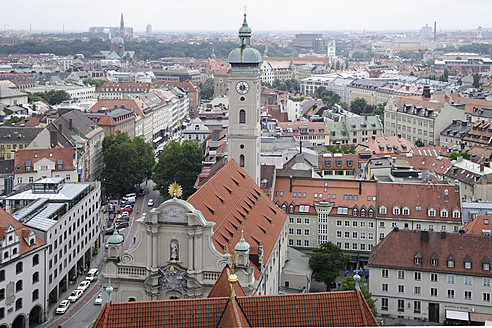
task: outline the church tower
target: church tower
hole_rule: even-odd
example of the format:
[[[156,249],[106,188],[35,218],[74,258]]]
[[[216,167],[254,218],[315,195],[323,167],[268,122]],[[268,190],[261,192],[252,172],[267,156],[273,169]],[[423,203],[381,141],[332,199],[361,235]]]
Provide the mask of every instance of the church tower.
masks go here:
[[[228,73],[229,107],[228,150],[228,155],[229,159],[234,159],[246,172],[258,186],[260,183],[260,135],[261,131],[260,120],[260,108],[261,72],[260,65],[262,61],[261,53],[250,46],[251,30],[247,24],[245,12],[242,26],[239,30],[240,45],[229,53],[228,61],[232,65]]]
[[[122,12],[121,16],[119,32],[121,38],[124,39],[125,39],[125,30],[124,23],[123,14]]]

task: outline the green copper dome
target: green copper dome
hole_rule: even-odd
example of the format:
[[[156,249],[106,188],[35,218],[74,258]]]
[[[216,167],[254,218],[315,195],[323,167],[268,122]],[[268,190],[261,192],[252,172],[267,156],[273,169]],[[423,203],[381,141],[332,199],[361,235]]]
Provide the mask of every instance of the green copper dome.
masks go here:
[[[113,233],[108,239],[108,244],[111,245],[118,245],[122,243],[124,239],[123,236],[118,233],[117,229],[115,229]]]
[[[236,253],[239,252],[248,252],[250,249],[250,245],[249,243],[245,241],[243,234],[244,233],[242,233],[240,241],[236,244],[235,248],[234,248]]]
[[[240,43],[239,47],[232,50],[228,57],[228,61],[232,66],[239,65],[243,68],[246,68],[246,66],[251,66],[255,68],[262,62],[262,57],[259,51],[254,48],[250,47],[251,30],[248,25],[246,19],[246,14],[244,14],[244,19],[242,27],[239,29],[239,33]]]

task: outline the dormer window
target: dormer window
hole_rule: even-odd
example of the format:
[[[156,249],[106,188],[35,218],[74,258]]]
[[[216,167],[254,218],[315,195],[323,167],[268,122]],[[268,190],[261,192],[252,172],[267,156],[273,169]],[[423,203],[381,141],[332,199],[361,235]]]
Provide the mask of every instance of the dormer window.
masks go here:
[[[374,217],[374,208],[370,207],[372,208],[369,208],[368,212],[368,216],[370,217]]]
[[[434,252],[431,256],[430,261],[430,265],[433,266],[438,266],[438,258],[436,253]]]
[[[386,207],[382,206],[381,206],[379,210],[379,213],[382,214],[386,214],[387,212]]]
[[[443,218],[447,218],[448,216],[448,211],[446,209],[442,209],[441,212],[441,217]]]
[[[410,213],[410,211],[408,207],[404,207],[402,211],[402,214],[408,216]]]
[[[393,215],[400,215],[400,208],[395,206],[394,208],[393,206]]]
[[[420,253],[416,253],[414,256],[414,264],[419,265],[423,264],[422,263],[422,257]]]
[[[289,212],[292,213],[295,211],[295,204],[293,203],[292,202],[289,206]]]
[[[490,271],[490,263],[489,259],[485,256],[482,261],[482,269],[485,271]]]
[[[454,211],[453,212],[453,218],[460,218],[460,211],[456,210]]]
[[[433,217],[436,215],[435,209],[431,208],[428,210],[428,216]]]
[[[447,259],[447,267],[450,268],[454,268],[455,266],[455,261],[452,255],[453,254],[449,254],[449,255]]]
[[[471,259],[468,254],[467,254],[464,259],[464,268],[466,269],[470,269],[472,268],[472,264]]]
[[[358,211],[357,207],[354,207],[352,210],[352,216],[358,216]]]
[[[366,208],[364,207],[362,208],[361,208],[360,212],[360,216],[363,217],[367,216],[366,215]]]

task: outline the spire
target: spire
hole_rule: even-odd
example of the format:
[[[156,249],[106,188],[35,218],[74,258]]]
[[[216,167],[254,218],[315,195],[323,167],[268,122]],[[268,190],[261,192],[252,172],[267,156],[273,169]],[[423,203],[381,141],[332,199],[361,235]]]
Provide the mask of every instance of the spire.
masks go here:
[[[119,27],[120,37],[124,39],[125,29],[124,24],[123,13],[121,13],[120,28]]]
[[[112,293],[114,289],[113,288],[110,284],[110,279],[109,277],[108,286],[106,289],[107,294],[108,293],[107,303],[111,304],[111,293]]]

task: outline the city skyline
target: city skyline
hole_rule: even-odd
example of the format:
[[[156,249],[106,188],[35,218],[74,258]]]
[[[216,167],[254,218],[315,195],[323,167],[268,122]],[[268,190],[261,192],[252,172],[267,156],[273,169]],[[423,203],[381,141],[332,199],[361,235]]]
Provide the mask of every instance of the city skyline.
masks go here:
[[[0,24],[2,32],[9,30],[20,30],[37,32],[42,31],[87,32],[90,26],[118,26],[121,13],[123,13],[126,26],[133,27],[135,32],[144,32],[147,24],[152,24],[154,32],[179,31],[235,31],[242,17],[244,4],[247,8],[249,25],[257,32],[274,31],[371,31],[418,30],[427,24],[431,27],[436,20],[438,30],[466,30],[475,29],[479,26],[486,28],[492,11],[492,2],[484,0],[472,0],[467,2],[466,6],[468,10],[463,12],[463,0],[438,0],[433,2],[418,0],[408,3],[397,3],[386,0],[378,1],[376,7],[373,2],[354,0],[350,7],[344,3],[327,4],[319,0],[308,1],[309,8],[301,8],[297,2],[290,0],[284,1],[280,7],[277,2],[253,0],[243,3],[218,0],[209,1],[206,6],[196,0],[187,1],[185,11],[178,7],[170,9],[173,4],[167,1],[158,3],[148,0],[141,0],[137,8],[133,1],[124,0],[119,2],[97,2],[93,0],[70,4],[70,8],[66,8],[66,2],[59,0],[51,0],[49,5],[31,0],[27,0],[21,3],[9,2],[3,5],[4,12],[11,13],[5,16]]]

